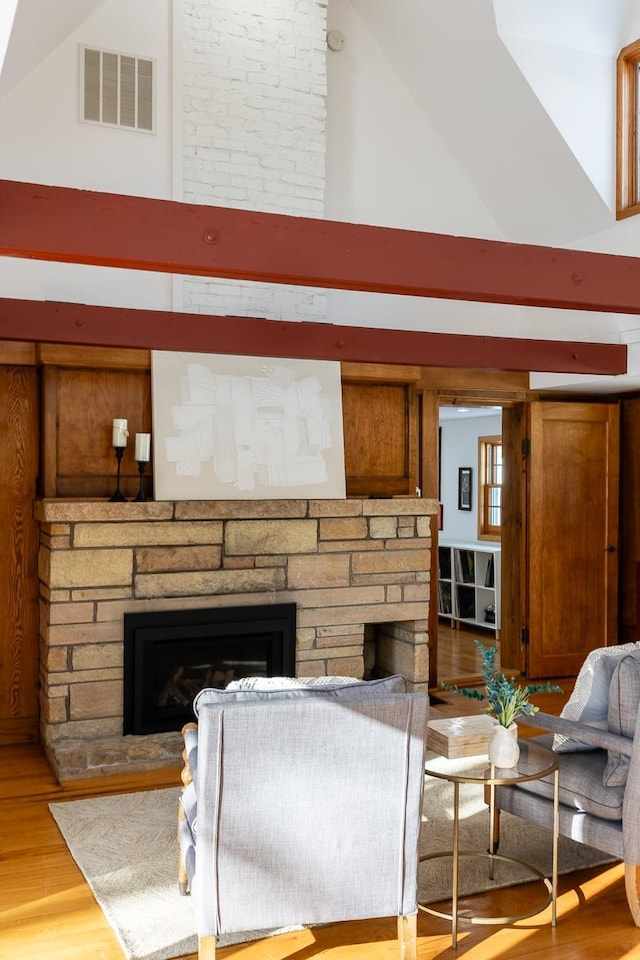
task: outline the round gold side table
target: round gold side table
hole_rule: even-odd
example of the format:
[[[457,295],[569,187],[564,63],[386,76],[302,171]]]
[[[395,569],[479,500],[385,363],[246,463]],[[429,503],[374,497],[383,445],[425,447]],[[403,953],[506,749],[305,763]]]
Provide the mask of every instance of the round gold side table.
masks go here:
[[[481,924],[507,924],[536,915],[551,904],[552,912],[552,925],[556,926],[559,778],[557,758],[552,750],[536,742],[524,739],[518,741],[520,746],[520,756],[516,766],[509,769],[495,768],[486,758],[478,757],[477,762],[462,772],[447,771],[447,760],[441,757],[437,758],[444,768],[438,769],[434,762],[427,760],[424,774],[453,783],[453,837],[451,850],[432,853],[420,858],[421,862],[437,858],[452,857],[452,888],[450,913],[439,911],[427,905],[419,904],[419,909],[438,917],[451,921],[452,947],[457,948],[458,922]],[[496,786],[507,786],[540,779],[553,774],[552,870],[550,880],[533,865],[496,852],[496,817],[495,794]],[[531,872],[532,876],[544,880],[548,893],[546,901],[525,913],[502,917],[460,917],[458,911],[459,859],[468,856],[481,856],[488,859],[488,877],[493,880],[495,863],[501,861],[515,864]],[[489,844],[487,850],[460,850],[459,842],[460,822],[460,784],[482,784],[488,797],[489,815]]]

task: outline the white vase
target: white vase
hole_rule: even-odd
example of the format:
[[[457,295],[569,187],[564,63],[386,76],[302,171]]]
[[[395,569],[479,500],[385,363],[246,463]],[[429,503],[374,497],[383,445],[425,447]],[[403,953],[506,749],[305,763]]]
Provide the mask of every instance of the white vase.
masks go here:
[[[488,754],[490,762],[497,767],[504,768],[511,768],[515,766],[519,758],[520,750],[517,740],[517,723],[513,723],[507,728],[496,722],[488,744]]]

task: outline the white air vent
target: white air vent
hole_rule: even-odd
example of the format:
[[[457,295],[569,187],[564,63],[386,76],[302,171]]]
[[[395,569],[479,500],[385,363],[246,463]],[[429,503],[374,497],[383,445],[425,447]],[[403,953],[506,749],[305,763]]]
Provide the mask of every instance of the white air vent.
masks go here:
[[[122,127],[133,130],[153,132],[153,102],[154,64],[153,60],[85,47],[81,51],[82,102],[80,118],[86,122]]]

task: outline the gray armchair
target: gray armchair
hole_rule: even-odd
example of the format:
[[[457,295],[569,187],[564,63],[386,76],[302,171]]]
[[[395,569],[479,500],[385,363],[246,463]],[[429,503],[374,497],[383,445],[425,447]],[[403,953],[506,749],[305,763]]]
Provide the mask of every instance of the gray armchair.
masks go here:
[[[420,826],[428,700],[426,694],[398,692],[406,687],[402,677],[375,681],[278,690],[206,690],[194,702],[198,723],[184,727],[185,785],[179,811],[180,887],[190,892],[195,906],[200,960],[213,960],[219,934],[397,915],[399,951],[403,960],[416,960],[418,835]]]
[[[626,893],[634,923],[640,927],[640,709],[640,644],[594,650],[577,679],[574,694],[560,717],[539,713],[526,719],[526,723],[552,732],[539,739],[556,749],[559,765],[559,834],[587,844],[625,862]],[[547,826],[552,823],[552,777],[547,780],[530,782],[496,789],[497,807],[530,821]]]

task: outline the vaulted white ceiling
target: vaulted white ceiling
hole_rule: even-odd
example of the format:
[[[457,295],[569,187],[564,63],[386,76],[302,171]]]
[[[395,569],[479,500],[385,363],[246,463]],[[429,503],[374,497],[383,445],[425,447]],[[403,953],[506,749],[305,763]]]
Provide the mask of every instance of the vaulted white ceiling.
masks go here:
[[[32,70],[66,37],[76,29],[79,24],[101,7],[106,0],[58,0],[44,3],[40,0],[0,0],[0,97],[23,79]]]
[[[329,0],[329,12],[348,3],[362,20],[408,96],[460,170],[477,201],[486,211],[487,235],[515,241],[637,254],[640,246],[640,225],[615,222],[614,205],[615,54],[640,32],[640,4],[634,0]],[[108,0],[0,0],[0,97],[14,88],[87,18],[92,16]],[[638,370],[637,378],[625,378],[626,387],[640,386],[640,333],[636,317],[600,317],[602,340],[619,337],[632,344],[631,371]],[[560,317],[566,329],[585,328],[588,340],[595,320],[565,313]],[[554,336],[555,313],[548,310],[540,320],[538,336]],[[579,377],[576,387],[602,390],[621,386],[601,380],[587,384]],[[526,328],[527,308],[519,308]]]

